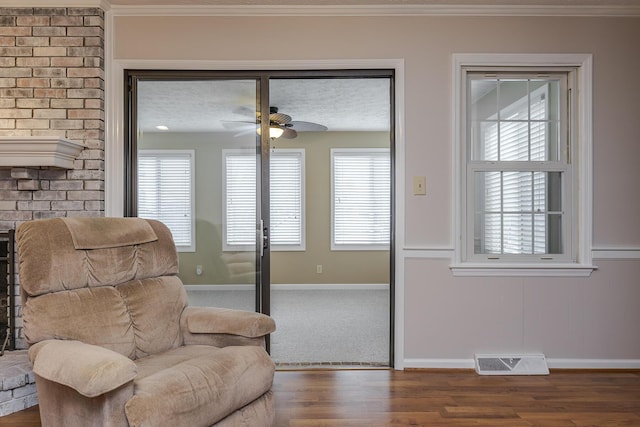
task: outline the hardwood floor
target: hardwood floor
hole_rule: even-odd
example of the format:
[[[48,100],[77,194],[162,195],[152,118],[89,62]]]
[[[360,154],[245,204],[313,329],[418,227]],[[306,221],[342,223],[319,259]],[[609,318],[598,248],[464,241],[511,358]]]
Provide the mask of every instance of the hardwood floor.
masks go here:
[[[276,426],[281,427],[349,427],[442,426],[577,427],[599,427],[640,426],[640,371],[575,371],[553,370],[550,376],[479,376],[470,370],[411,370],[403,371],[381,370],[311,370],[307,371],[280,371],[276,373],[274,387],[276,402]],[[37,407],[0,418],[0,426],[40,427]]]
[[[592,426],[640,426],[640,371],[615,372],[554,371],[548,376],[523,377],[505,376],[477,376],[474,371],[458,370],[410,370],[404,371],[279,372],[274,386],[277,409],[277,425],[283,427],[337,427],[366,426],[370,427],[415,426],[529,426],[561,427]]]
[[[5,427],[41,427],[38,408],[39,407],[35,406],[25,410],[8,415],[0,418],[0,426]]]

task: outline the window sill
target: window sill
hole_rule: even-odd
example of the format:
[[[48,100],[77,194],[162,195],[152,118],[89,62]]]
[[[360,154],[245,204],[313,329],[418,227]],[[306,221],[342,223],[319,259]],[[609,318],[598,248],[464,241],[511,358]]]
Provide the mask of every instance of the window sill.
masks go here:
[[[467,277],[549,277],[589,277],[597,267],[592,265],[578,264],[536,265],[538,264],[517,264],[511,265],[505,264],[497,265],[475,264],[451,264],[450,268],[454,276]]]
[[[271,252],[297,252],[306,251],[306,247],[304,246],[297,246],[277,245],[272,245],[270,248]]]
[[[391,246],[385,245],[352,245],[336,246],[332,245],[330,250],[339,252],[340,251],[389,251]]]

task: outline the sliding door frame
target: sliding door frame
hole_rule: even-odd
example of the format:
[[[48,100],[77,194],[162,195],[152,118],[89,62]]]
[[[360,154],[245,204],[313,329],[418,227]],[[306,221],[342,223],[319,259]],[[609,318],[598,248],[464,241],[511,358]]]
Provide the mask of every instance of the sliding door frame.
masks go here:
[[[391,290],[391,324],[392,330],[390,346],[390,363],[397,370],[404,369],[405,321],[404,287],[405,241],[404,227],[405,179],[402,168],[397,167],[404,162],[404,59],[347,60],[233,60],[165,60],[115,59],[111,50],[108,53],[106,72],[107,88],[105,98],[105,132],[106,136],[105,153],[105,215],[119,217],[124,215],[125,162],[125,123],[129,117],[125,113],[126,85],[122,77],[125,70],[129,69],[142,70],[164,70],[168,72],[180,70],[190,70],[197,73],[201,70],[240,71],[252,74],[252,70],[267,71],[282,75],[299,76],[301,72],[309,70],[319,73],[331,74],[345,70],[353,71],[390,70],[394,72],[392,91],[391,116],[394,160],[392,164],[392,175],[394,198],[392,210],[393,222],[391,244],[392,255],[390,261],[392,285]]]

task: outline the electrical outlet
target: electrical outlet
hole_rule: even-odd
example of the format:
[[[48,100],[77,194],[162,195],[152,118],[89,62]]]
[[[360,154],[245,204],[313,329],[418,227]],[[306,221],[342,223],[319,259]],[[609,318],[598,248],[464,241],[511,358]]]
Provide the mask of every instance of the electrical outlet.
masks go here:
[[[321,265],[317,265],[316,268],[316,273],[318,274],[322,274],[323,270],[323,266]]]
[[[202,265],[197,265],[196,268],[196,275],[200,276],[201,274],[202,276],[203,268],[202,270]]]

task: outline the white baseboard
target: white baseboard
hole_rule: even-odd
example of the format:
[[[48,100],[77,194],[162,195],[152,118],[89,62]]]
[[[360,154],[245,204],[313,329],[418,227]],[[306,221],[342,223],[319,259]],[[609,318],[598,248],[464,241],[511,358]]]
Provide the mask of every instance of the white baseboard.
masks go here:
[[[409,359],[404,359],[404,369],[408,369],[412,368],[419,369],[474,369],[474,359],[417,359],[411,358]]]
[[[271,290],[389,290],[389,284],[271,284]]]
[[[201,285],[184,284],[184,287],[187,292],[198,292],[221,291],[229,291],[233,290],[238,291],[254,291],[256,286],[252,285],[243,284],[229,285],[199,284]]]
[[[640,359],[588,359],[546,358],[549,368],[554,369],[640,369]],[[474,369],[474,359],[415,359],[404,359],[403,369]]]
[[[389,284],[271,284],[271,290],[389,290]],[[255,291],[255,285],[239,284],[235,285],[231,284],[220,285],[206,284],[197,285],[189,284],[184,285],[187,292],[210,291],[228,291],[232,290],[239,291]]]
[[[640,359],[582,359],[546,358],[549,368],[564,369],[640,369]]]

